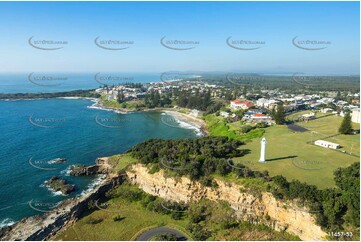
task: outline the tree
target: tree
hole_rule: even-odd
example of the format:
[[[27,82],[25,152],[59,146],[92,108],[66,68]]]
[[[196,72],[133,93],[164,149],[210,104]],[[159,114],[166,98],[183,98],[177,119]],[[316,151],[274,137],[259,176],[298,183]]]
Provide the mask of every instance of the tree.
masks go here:
[[[117,96],[117,101],[118,103],[122,103],[125,99],[125,96],[122,89],[120,92],[118,89]]]
[[[284,124],[285,122],[285,113],[284,108],[282,103],[280,103],[277,105],[277,109],[274,115],[274,119],[277,125],[278,124]]]
[[[247,95],[247,88],[245,85],[243,89],[243,95],[245,99]]]
[[[343,120],[340,126],[338,131],[340,132],[338,133],[345,134],[350,134],[352,130],[352,128],[350,112],[346,112]]]
[[[154,94],[152,101],[153,102],[153,106],[158,106],[160,101],[160,95],[158,91],[157,90]]]
[[[342,190],[342,194],[343,202],[347,205],[348,209],[347,213],[345,217],[345,220],[350,223],[357,227],[361,226],[360,225],[360,167],[360,163],[354,163],[350,166],[345,168],[339,168],[334,171],[334,179],[337,186]]]
[[[336,97],[335,96],[335,101],[337,101],[341,100],[341,95],[340,91],[338,91]]]
[[[276,111],[274,107],[273,107],[270,113],[270,116],[273,118],[271,119],[275,119],[276,113]]]

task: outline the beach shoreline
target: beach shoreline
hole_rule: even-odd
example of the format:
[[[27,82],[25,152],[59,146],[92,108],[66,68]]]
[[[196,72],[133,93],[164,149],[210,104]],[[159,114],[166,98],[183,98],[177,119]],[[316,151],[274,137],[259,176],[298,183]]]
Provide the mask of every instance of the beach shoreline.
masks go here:
[[[204,120],[193,116],[192,115],[179,112],[177,110],[173,109],[165,109],[161,110],[158,110],[165,113],[175,118],[176,120],[187,123],[199,132],[200,136],[207,136],[208,134],[206,123]]]
[[[109,106],[104,105],[100,99],[92,99],[95,103],[88,107],[89,108],[98,109],[108,111],[112,111],[117,113],[124,114],[138,112],[162,112],[167,114],[173,117],[175,120],[186,123],[191,126],[193,130],[194,128],[200,135],[201,136],[207,136],[208,132],[206,123],[203,119],[193,116],[192,115],[180,112],[175,108],[146,108],[138,110],[131,110],[123,108],[107,107]]]
[[[158,108],[160,107],[152,108],[130,109],[115,107],[109,107],[103,104],[101,98],[90,97],[86,97],[71,96],[67,97],[61,97],[41,98],[19,99],[4,99],[0,101],[23,101],[38,100],[56,98],[54,99],[75,100],[88,100],[94,102],[92,105],[88,106],[88,108],[102,110],[106,111],[110,111],[121,114],[125,114],[137,112],[150,112],[154,111],[163,112],[174,117],[177,121],[184,122],[190,125],[194,129],[198,132],[199,136],[207,136],[208,134],[207,126],[204,120],[200,118],[184,113],[180,112],[175,108]]]

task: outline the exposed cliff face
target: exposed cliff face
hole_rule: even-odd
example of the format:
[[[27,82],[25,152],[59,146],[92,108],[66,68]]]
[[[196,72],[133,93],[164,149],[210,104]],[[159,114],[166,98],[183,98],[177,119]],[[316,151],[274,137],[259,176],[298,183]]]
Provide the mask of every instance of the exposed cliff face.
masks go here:
[[[146,192],[153,195],[161,197],[168,200],[180,202],[181,201],[185,202],[196,201],[205,198],[215,201],[222,200],[227,201],[235,211],[237,216],[241,220],[253,223],[264,223],[278,231],[284,230],[298,236],[303,240],[325,240],[326,233],[315,223],[315,219],[312,214],[306,211],[305,208],[299,208],[293,203],[286,203],[276,200],[271,193],[263,192],[258,195],[253,195],[252,193],[245,191],[244,187],[236,184],[230,184],[220,180],[216,180],[219,186],[218,188],[204,187],[199,183],[184,177],[178,178],[169,178],[165,177],[163,171],[153,174],[148,174],[148,169],[140,164],[132,166],[131,171],[126,171],[131,182]]]

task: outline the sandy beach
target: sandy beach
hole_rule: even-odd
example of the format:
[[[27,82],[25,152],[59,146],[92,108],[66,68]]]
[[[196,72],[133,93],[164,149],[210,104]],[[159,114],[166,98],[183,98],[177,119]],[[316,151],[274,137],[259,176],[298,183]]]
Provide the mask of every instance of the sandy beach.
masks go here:
[[[188,114],[183,113],[173,110],[166,109],[164,110],[160,110],[167,114],[173,116],[175,119],[188,124],[195,127],[200,133],[201,131],[202,136],[206,136],[208,133],[207,134],[206,124],[204,120],[193,116]]]
[[[184,113],[178,112],[177,109],[169,108],[151,108],[153,109],[146,108],[139,110],[131,110],[123,108],[119,108],[109,107],[103,105],[100,99],[92,99],[95,103],[88,107],[90,108],[99,109],[109,111],[115,111],[113,112],[124,114],[132,112],[147,112],[156,111],[163,112],[173,117],[177,120],[181,122],[183,122],[191,126],[195,129],[196,129],[200,136],[206,136],[208,135],[206,123],[203,119]]]

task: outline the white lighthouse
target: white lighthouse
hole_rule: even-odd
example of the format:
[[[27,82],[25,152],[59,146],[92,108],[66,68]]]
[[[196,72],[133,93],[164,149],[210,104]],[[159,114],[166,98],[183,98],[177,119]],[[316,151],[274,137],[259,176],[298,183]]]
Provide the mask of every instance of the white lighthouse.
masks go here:
[[[266,162],[266,156],[265,158],[266,148],[266,144],[267,142],[265,138],[262,138],[261,143],[261,147],[260,158],[259,162]]]

